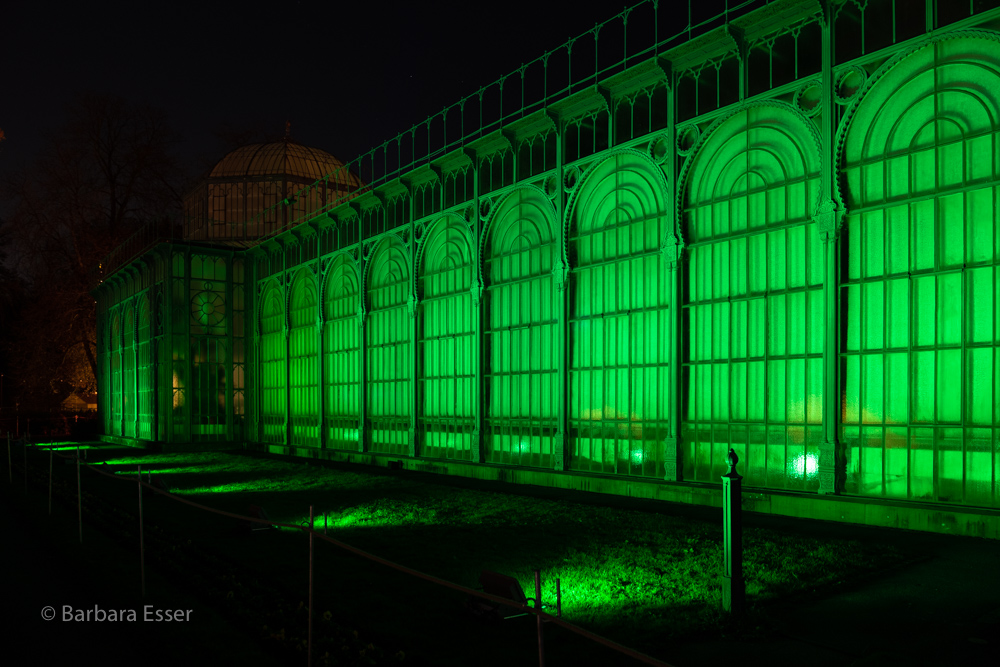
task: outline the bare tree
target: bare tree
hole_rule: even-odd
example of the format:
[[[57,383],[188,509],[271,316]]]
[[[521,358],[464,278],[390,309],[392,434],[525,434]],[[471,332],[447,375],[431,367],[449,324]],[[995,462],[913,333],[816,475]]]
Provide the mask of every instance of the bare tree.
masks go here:
[[[96,374],[95,302],[88,290],[90,272],[106,254],[146,222],[179,212],[181,174],[176,160],[171,154],[172,138],[163,113],[148,106],[134,104],[114,95],[86,93],[77,96],[68,110],[68,123],[48,136],[45,150],[25,171],[6,175],[3,192],[13,204],[10,219],[15,270],[27,280],[27,299],[18,316],[19,372],[38,394],[65,393],[68,386],[82,391],[93,387]]]

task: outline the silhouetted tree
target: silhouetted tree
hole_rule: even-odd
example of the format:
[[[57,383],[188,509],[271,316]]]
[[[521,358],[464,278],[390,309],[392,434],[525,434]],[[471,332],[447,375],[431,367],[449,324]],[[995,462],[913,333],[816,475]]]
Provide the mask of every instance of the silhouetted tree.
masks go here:
[[[145,223],[180,211],[180,168],[171,153],[172,138],[163,113],[146,105],[133,104],[112,94],[85,93],[76,96],[68,111],[66,124],[48,136],[44,151],[26,170],[5,175],[4,193],[12,203],[10,220],[15,270],[26,279],[26,299],[16,318],[18,334],[13,338],[19,354],[12,359],[34,398],[60,400],[69,389],[92,390],[95,385],[96,363],[95,301],[89,292],[93,270],[104,256]]]

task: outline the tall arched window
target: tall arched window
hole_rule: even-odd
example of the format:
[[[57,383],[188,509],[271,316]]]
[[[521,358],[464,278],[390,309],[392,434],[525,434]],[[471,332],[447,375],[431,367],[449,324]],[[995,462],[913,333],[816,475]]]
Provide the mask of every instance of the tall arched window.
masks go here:
[[[151,339],[151,317],[148,294],[144,293],[138,297],[137,357],[138,423],[138,437],[147,440],[153,440],[154,395],[155,397],[153,346]]]
[[[841,272],[841,297],[844,321],[840,378],[843,410],[840,436],[847,454],[846,492],[864,495],[995,506],[1000,400],[1000,309],[998,203],[1000,196],[1000,46],[996,37],[956,36],[921,48],[886,70],[867,90],[851,117],[842,157],[848,207]]]
[[[111,347],[111,414],[112,428],[110,433],[117,435],[122,435],[122,341],[121,322],[119,313],[115,312],[112,320],[110,349]]]
[[[112,383],[110,346],[111,338],[111,314],[106,312],[99,319],[99,329],[100,341],[98,359],[100,366],[100,372],[98,376],[98,390],[100,414],[106,434],[113,434],[111,410]]]
[[[193,440],[220,440],[226,438],[230,412],[227,407],[230,399],[228,377],[231,366],[228,331],[232,325],[227,290],[227,262],[224,258],[208,255],[192,254],[190,258],[190,335],[189,345],[190,375],[187,382],[186,403],[190,410],[191,432]]]
[[[485,255],[489,322],[486,339],[488,349],[487,384],[488,398],[486,456],[488,462],[541,467],[552,466],[553,444],[557,429],[559,384],[557,377],[558,333],[556,305],[559,301],[553,282],[552,271],[556,251],[554,211],[551,203],[539,189],[518,188],[504,198],[497,209],[490,224]]]
[[[658,252],[665,236],[672,231],[673,221],[667,209],[665,181],[655,165],[634,153],[623,153],[603,161],[586,179],[573,203],[569,241],[575,257],[570,322],[570,419],[573,469],[589,471],[661,477],[661,451],[669,420],[670,301],[668,271]]]
[[[283,297],[281,288],[273,282],[266,289],[262,301],[261,316],[261,333],[260,356],[261,376],[260,380],[261,396],[261,436],[264,442],[272,444],[285,444],[286,438],[285,424],[286,410],[286,353],[285,320]]]
[[[135,437],[136,405],[135,385],[136,375],[135,334],[134,309],[130,302],[126,309],[123,321],[122,377],[123,391],[123,434],[128,437]]]
[[[318,302],[314,276],[310,268],[302,268],[296,275],[291,288],[289,354],[290,412],[292,424],[292,445],[319,446],[320,411],[319,400],[319,369],[317,319],[318,315]]]
[[[477,310],[473,307],[470,289],[472,283],[473,255],[464,221],[450,217],[438,222],[425,242],[418,279],[421,289],[421,309],[419,314],[418,395],[418,414],[422,430],[422,456],[470,460],[472,456],[471,434],[475,427],[476,382],[475,321]]]
[[[747,107],[720,123],[703,142],[686,177],[683,194],[688,259],[683,321],[683,405],[684,479],[717,483],[726,469],[726,455],[731,446],[739,454],[746,485],[817,491],[819,446],[822,441],[823,256],[817,228],[811,219],[818,201],[819,147],[804,119],[784,105],[770,104]]]
[[[368,276],[368,318],[366,326],[366,366],[367,418],[371,451],[398,454],[409,454],[408,432],[410,425],[410,370],[412,362],[410,346],[412,321],[408,311],[410,292],[410,273],[407,249],[397,237],[392,236],[380,243],[371,260]]]
[[[324,371],[324,410],[327,431],[326,438],[328,447],[353,450],[358,448],[360,411],[359,372],[360,368],[359,351],[359,295],[357,270],[349,254],[340,254],[333,259],[327,271],[327,284],[324,295],[324,331],[323,335]]]

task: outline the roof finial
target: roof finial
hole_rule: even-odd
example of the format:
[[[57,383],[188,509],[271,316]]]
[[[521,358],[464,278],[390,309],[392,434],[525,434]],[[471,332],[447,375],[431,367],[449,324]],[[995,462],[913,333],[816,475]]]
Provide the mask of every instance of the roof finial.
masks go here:
[[[285,134],[285,138],[286,140],[290,139],[290,128],[291,124],[290,121],[286,121]]]

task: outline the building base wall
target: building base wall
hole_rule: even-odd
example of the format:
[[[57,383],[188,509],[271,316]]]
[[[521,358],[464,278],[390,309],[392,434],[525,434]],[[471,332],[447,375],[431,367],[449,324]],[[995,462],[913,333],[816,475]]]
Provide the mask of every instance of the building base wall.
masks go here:
[[[622,478],[576,472],[564,472],[452,461],[402,458],[394,455],[247,443],[247,449],[276,455],[351,463],[510,483],[531,485],[722,508],[721,485]],[[1000,539],[1000,510],[849,496],[819,495],[745,487],[742,496],[743,511],[783,516],[994,539]]]
[[[99,440],[103,442],[142,449],[151,452],[177,453],[242,450],[246,446],[241,442],[169,443],[122,436],[106,435],[100,435]]]

